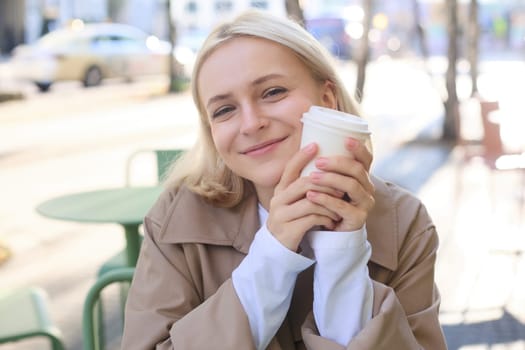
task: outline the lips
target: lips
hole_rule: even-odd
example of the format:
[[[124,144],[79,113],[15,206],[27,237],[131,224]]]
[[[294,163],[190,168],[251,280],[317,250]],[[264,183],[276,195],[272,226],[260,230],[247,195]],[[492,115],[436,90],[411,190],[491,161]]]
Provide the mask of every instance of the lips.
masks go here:
[[[241,152],[243,154],[252,154],[264,152],[267,149],[271,148],[272,146],[277,144],[281,142],[286,139],[286,137],[282,137],[282,138],[273,139],[256,145],[251,147]]]

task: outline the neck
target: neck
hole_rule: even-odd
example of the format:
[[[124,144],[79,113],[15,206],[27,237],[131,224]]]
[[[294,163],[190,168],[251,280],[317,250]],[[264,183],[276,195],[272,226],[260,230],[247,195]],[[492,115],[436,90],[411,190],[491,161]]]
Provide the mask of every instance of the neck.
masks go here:
[[[264,208],[268,211],[269,211],[270,203],[272,196],[273,198],[274,191],[274,187],[263,187],[255,185],[255,189],[258,199],[258,200]]]

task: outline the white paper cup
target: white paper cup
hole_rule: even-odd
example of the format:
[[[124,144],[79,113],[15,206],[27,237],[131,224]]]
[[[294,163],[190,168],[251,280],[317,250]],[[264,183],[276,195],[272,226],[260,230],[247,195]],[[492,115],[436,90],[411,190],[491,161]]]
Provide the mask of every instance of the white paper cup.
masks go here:
[[[301,144],[301,148],[313,142],[317,143],[319,149],[316,158],[322,156],[344,155],[349,152],[345,147],[345,139],[349,137],[355,138],[361,141],[368,141],[370,134],[367,121],[354,115],[346,113],[336,110],[318,106],[312,106],[308,111],[304,113],[301,120],[303,124]],[[310,174],[313,171],[319,171],[314,164],[315,159],[306,165],[302,172],[303,176]]]

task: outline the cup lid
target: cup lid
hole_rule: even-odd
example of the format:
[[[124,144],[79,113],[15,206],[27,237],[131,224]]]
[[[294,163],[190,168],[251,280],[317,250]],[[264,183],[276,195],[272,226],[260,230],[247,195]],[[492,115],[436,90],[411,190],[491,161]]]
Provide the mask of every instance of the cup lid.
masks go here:
[[[361,133],[370,134],[367,121],[354,115],[333,109],[314,105],[310,107],[309,111],[303,114],[303,120],[317,123],[329,127],[337,128]]]

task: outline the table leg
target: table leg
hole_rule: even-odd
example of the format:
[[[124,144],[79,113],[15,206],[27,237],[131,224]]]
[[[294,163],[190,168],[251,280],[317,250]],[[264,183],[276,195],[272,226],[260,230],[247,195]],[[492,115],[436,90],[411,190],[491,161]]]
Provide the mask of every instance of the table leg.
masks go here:
[[[127,262],[129,267],[135,267],[137,262],[141,243],[140,240],[139,225],[122,225],[124,226],[126,241],[126,248]]]

